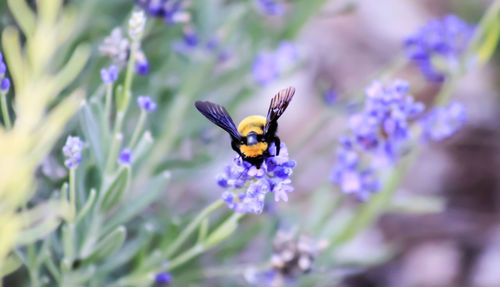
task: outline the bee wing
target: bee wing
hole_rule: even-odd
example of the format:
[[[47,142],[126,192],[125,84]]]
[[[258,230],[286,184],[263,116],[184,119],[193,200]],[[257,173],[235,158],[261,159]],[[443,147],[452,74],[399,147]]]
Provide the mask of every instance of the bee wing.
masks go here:
[[[266,121],[266,125],[264,131],[265,134],[268,134],[270,132],[275,132],[277,128],[277,121],[284,112],[293,98],[295,91],[295,87],[290,87],[280,91],[275,95],[271,101],[268,112]]]
[[[240,140],[240,135],[232,119],[224,107],[207,101],[195,101],[195,107],[208,119],[215,124],[229,133],[232,138],[236,140]]]

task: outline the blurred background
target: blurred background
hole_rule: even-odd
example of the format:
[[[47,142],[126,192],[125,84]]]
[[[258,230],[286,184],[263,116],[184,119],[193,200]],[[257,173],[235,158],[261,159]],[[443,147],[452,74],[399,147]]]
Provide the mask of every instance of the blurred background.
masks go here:
[[[222,191],[214,179],[233,158],[229,137],[199,114],[193,106],[194,100],[209,100],[226,106],[236,123],[251,113],[265,115],[271,98],[278,91],[289,86],[297,88],[295,98],[280,121],[279,136],[288,146],[291,158],[298,162],[292,178],[295,188],[287,203],[268,201],[263,215],[247,217],[234,235],[219,246],[174,272],[173,286],[266,286],[250,271],[269,261],[273,251],[271,242],[278,230],[295,230],[317,240],[327,239],[344,226],[352,212],[362,203],[357,198],[346,196],[330,180],[339,135],[346,131],[348,116],[363,98],[364,88],[379,76],[390,72],[390,79],[404,79],[410,83],[410,91],[416,100],[430,104],[443,86],[439,83],[429,83],[414,64],[406,61],[402,41],[430,20],[454,14],[470,24],[477,23],[492,1],[480,0],[379,0],[277,1],[282,9],[271,13],[258,1],[216,0],[218,1],[182,1],[191,18],[174,24],[166,23],[164,18],[150,15],[141,47],[149,63],[149,74],[135,78],[134,95],[150,95],[158,104],[158,109],[147,121],[155,143],[148,158],[133,170],[135,179],[130,188],[132,193],[139,193],[150,176],[169,169],[173,180],[161,197],[130,224],[138,228],[146,223],[155,226],[158,238],[175,236],[183,225],[188,214],[195,214],[209,203],[219,198]],[[421,146],[419,154],[406,173],[394,196],[393,204],[355,237],[321,255],[310,273],[287,284],[291,286],[392,287],[500,287],[500,177],[496,174],[500,167],[500,147],[499,56],[496,52],[487,65],[473,65],[456,84],[452,97],[466,105],[468,122],[457,134],[443,141]],[[99,47],[114,27],[124,27],[133,8],[145,1],[108,0],[68,1],[79,15],[71,42],[89,42],[92,46],[92,54],[83,72],[71,86],[84,86],[89,98],[99,92],[100,80],[99,70],[110,63],[99,51]],[[37,170],[37,192],[29,203],[34,205],[49,198],[67,176],[60,151],[66,137],[61,137],[53,150]],[[280,71],[275,71],[272,63],[259,67],[256,62],[280,50]],[[15,23],[5,3],[0,3],[0,27]],[[81,119],[77,115],[67,125],[65,133],[82,134]],[[132,108],[127,116],[124,130],[132,132],[140,113]],[[5,286],[22,286],[23,270],[6,278]],[[79,184],[84,187],[93,176],[90,171]]]

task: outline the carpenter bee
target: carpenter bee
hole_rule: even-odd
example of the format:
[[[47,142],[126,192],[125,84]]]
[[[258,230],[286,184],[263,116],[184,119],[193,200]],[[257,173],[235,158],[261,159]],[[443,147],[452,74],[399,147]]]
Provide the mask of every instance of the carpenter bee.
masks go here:
[[[232,119],[224,107],[207,101],[196,101],[195,106],[205,117],[228,133],[231,138],[231,148],[235,151],[247,162],[259,168],[264,160],[271,155],[269,153],[269,148],[273,142],[276,147],[276,155],[279,155],[280,147],[280,139],[276,134],[278,126],[278,119],[285,111],[293,97],[295,92],[295,88],[289,87],[278,92],[272,99],[268,110],[267,117],[256,115],[247,117],[241,121],[237,129]]]

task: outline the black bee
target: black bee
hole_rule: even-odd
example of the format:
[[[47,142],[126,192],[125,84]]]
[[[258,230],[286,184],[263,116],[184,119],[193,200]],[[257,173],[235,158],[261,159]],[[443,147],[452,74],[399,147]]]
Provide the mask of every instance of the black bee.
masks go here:
[[[275,143],[276,147],[276,154],[279,155],[280,147],[280,139],[276,134],[278,126],[277,121],[287,108],[295,93],[295,88],[289,87],[278,92],[272,99],[268,110],[267,117],[256,115],[247,117],[241,121],[237,129],[232,119],[224,107],[207,101],[197,101],[194,106],[207,118],[212,122],[226,131],[231,137],[231,148],[235,151],[246,161],[260,169],[263,160],[270,156],[269,149],[271,143]]]

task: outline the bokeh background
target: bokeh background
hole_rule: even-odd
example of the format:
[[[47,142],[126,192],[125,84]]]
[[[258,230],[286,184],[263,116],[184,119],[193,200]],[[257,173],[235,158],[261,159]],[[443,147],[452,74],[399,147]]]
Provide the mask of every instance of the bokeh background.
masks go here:
[[[272,239],[278,230],[296,230],[318,240],[326,239],[340,229],[360,202],[356,197],[341,197],[341,190],[329,182],[334,162],[338,136],[345,131],[353,103],[363,98],[363,88],[385,71],[394,70],[390,79],[407,79],[412,95],[419,101],[430,104],[443,85],[427,82],[414,64],[404,61],[403,39],[430,20],[453,14],[472,24],[477,23],[492,1],[442,0],[380,0],[282,1],[285,12],[281,15],[267,15],[255,1],[186,1],[192,21],[170,25],[158,18],[149,17],[142,48],[150,64],[150,74],[136,77],[133,89],[135,95],[150,95],[158,104],[158,109],[147,121],[155,142],[146,161],[135,170],[130,190],[138,196],[152,175],[169,169],[172,180],[160,198],[129,224],[133,234],[147,223],[155,227],[157,241],[164,237],[175,237],[190,216],[220,197],[221,191],[214,178],[234,156],[228,137],[199,114],[193,106],[195,100],[210,100],[226,106],[236,123],[249,114],[265,114],[271,97],[282,88],[294,86],[297,91],[294,100],[280,121],[279,136],[290,148],[290,157],[297,161],[293,179],[295,189],[287,203],[268,202],[265,214],[248,216],[231,237],[199,258],[175,271],[172,286],[267,286],[250,272],[269,261],[272,251]],[[287,283],[293,286],[394,287],[500,287],[500,199],[499,192],[500,148],[499,57],[497,52],[485,66],[473,65],[456,84],[452,97],[466,105],[468,121],[457,134],[441,142],[423,145],[394,195],[393,204],[353,239],[321,255],[311,273]],[[109,60],[99,54],[99,46],[114,27],[124,27],[135,4],[132,0],[82,1],[64,1],[74,6],[78,17],[70,43],[89,42],[92,47],[91,57],[82,73],[69,88],[84,87],[88,98],[98,92],[101,81],[99,70],[109,64]],[[65,140],[64,135],[36,171],[36,192],[28,204],[35,205],[51,197],[68,176],[60,152]],[[260,54],[273,52],[284,42],[293,45],[294,49],[286,68],[281,74],[264,84],[255,79],[254,63]],[[5,279],[4,286],[30,286],[25,280],[26,270],[20,270]],[[81,117],[75,116],[66,126],[64,134],[82,134]],[[0,28],[15,23],[5,3],[0,3]],[[124,132],[131,134],[140,113],[132,108],[127,115]],[[191,31],[196,35],[196,44],[191,46],[184,44]],[[83,188],[93,173],[89,173],[79,183]],[[217,41],[217,48],[208,49],[209,41]],[[59,57],[66,59],[72,44]],[[322,128],[309,133],[315,125]]]

